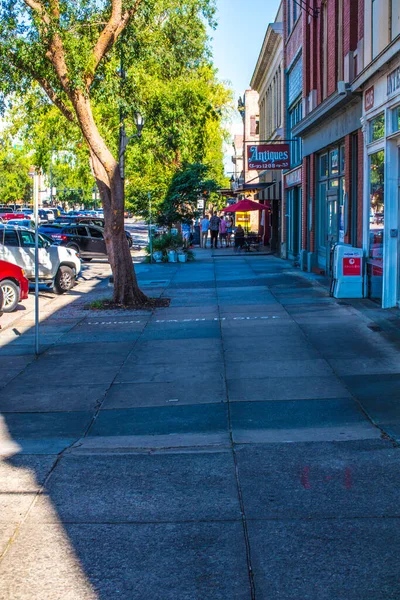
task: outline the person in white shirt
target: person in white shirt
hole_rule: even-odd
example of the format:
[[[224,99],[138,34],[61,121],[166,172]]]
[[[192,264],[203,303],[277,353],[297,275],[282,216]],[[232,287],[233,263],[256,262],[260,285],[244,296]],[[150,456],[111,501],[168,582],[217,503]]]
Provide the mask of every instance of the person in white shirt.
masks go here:
[[[205,215],[201,221],[201,246],[202,248],[206,248],[207,244],[208,234],[210,223],[208,216],[209,215]]]

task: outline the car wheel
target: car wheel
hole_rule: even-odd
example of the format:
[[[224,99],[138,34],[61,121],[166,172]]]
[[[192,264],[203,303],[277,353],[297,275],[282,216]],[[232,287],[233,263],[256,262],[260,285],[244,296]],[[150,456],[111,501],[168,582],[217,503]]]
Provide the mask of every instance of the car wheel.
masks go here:
[[[62,294],[68,291],[73,287],[75,280],[75,276],[73,271],[70,267],[66,266],[60,266],[58,270],[55,278],[54,289],[57,294]]]
[[[3,280],[0,285],[2,290],[3,296],[3,304],[2,308],[3,312],[8,313],[14,311],[17,306],[19,301],[20,293],[19,288],[17,284],[10,280]]]

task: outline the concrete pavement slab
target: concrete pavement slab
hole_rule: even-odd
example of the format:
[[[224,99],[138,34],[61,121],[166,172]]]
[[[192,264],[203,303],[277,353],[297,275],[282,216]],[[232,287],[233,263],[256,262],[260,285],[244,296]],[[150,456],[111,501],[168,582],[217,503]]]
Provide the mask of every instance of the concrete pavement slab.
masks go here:
[[[391,373],[396,373],[400,374],[400,353],[395,353],[388,357],[376,358],[358,358],[330,359],[329,363],[338,375],[345,377],[345,376],[362,375],[377,375]]]
[[[40,378],[32,379],[26,378],[22,375],[7,386],[0,395],[0,412],[5,413],[39,413],[79,411],[94,411],[97,405],[103,398],[115,374],[114,370],[107,383],[97,384],[78,384],[66,385],[64,380],[59,386],[51,381],[51,371],[49,378],[51,383],[47,383],[46,378],[42,378],[42,384]],[[97,378],[106,382],[105,375],[108,371]],[[33,386],[40,385],[40,390],[33,391]],[[88,373],[85,377],[78,378],[88,381]]]
[[[4,559],[2,576],[5,583],[0,598],[22,600],[28,597],[33,600],[48,598],[52,600],[103,600],[147,598],[154,600],[210,600],[247,600],[250,596],[242,524],[228,523],[109,524],[88,525],[78,524],[37,526],[32,524],[24,529]]]
[[[191,433],[159,435],[155,436],[149,435],[114,436],[100,437],[86,437],[79,440],[68,452],[70,454],[80,454],[119,453],[121,454],[144,449],[153,450],[169,451],[173,449],[192,449],[203,450],[211,448],[231,448],[231,440],[228,431],[215,433]]]
[[[208,383],[217,383],[223,380],[224,376],[224,364],[212,361],[202,363],[202,365],[194,364],[187,364],[183,370],[181,364],[169,364],[153,365],[151,369],[145,363],[137,364],[130,362],[122,367],[115,380],[115,383],[137,383],[182,382],[182,379],[186,385],[197,386],[201,388],[204,383],[206,388],[208,388]]]
[[[227,380],[227,384],[229,400],[233,402],[254,401],[277,401],[281,400],[314,399],[344,398],[350,397],[350,393],[334,374],[329,376],[316,376],[280,377],[267,377],[263,379],[235,378]]]
[[[330,521],[250,521],[248,525],[249,531],[256,590],[260,598],[294,600],[304,599],[311,600],[330,600],[334,599],[353,600],[397,600],[400,595],[397,557],[400,551],[400,519],[367,519],[342,519]]]
[[[122,330],[114,332],[115,331],[105,328],[93,327],[90,333],[86,332],[81,333],[78,331],[64,335],[59,341],[59,345],[75,345],[87,342],[88,338],[92,344],[118,342],[126,342],[133,343],[140,337],[141,333],[140,331],[124,331]]]
[[[3,413],[3,419],[10,438],[17,441],[20,440],[32,439],[42,440],[54,438],[74,438],[76,439],[82,436],[91,421],[94,411],[66,412],[59,412],[37,413],[24,412],[20,413]]]
[[[4,553],[9,543],[10,538],[13,536],[15,529],[15,523],[0,523],[0,556]],[[1,577],[1,570],[0,575]],[[0,593],[1,595],[1,590]]]
[[[142,407],[194,405],[217,403],[226,401],[225,381],[221,375],[215,375],[212,379],[204,381],[200,378],[193,378],[189,380],[182,378],[171,381],[165,381],[150,383],[116,383],[112,386],[107,394],[103,409],[106,410]]]
[[[247,518],[252,519],[282,519],[341,518],[400,517],[397,484],[400,473],[400,450],[387,441],[375,440],[322,443],[272,444],[266,445],[240,446],[237,451],[237,459],[239,467],[239,477]]]
[[[213,404],[174,406],[130,409],[106,410],[101,411],[89,433],[90,436],[109,436],[116,435],[120,436],[139,435],[163,435],[181,433],[217,433],[227,431],[227,408],[225,404],[217,403]]]
[[[354,400],[347,398],[340,399],[306,400],[255,402],[241,402],[233,403],[230,408],[233,433],[237,430],[266,429],[288,429],[322,427],[335,427],[343,425],[354,425],[365,422],[366,418]]]
[[[291,444],[315,442],[330,442],[334,441],[338,442],[358,440],[373,440],[382,438],[382,431],[367,421],[363,422],[349,424],[333,425],[326,427],[317,425],[312,427],[293,427],[289,429],[283,427],[258,429],[235,429],[233,432],[233,437],[235,444],[241,445],[248,444],[273,444],[282,443]]]
[[[83,357],[85,354],[85,357],[91,356],[98,359],[99,355],[99,345],[95,342],[91,342],[86,339],[86,341],[82,343],[68,344],[54,346],[47,352],[47,356],[54,356],[65,357],[69,355],[75,355],[78,353]],[[130,342],[121,342],[110,341],[110,342],[101,344],[101,354],[102,360],[118,354],[120,356],[127,355],[134,345]]]
[[[157,340],[147,341],[140,340],[130,354],[125,363],[127,367],[138,364],[150,365],[155,364],[169,364],[186,365],[187,363],[194,365],[218,361],[222,360],[222,347],[221,340],[217,338],[193,338],[191,339]]]
[[[0,460],[0,522],[5,523],[19,523],[24,517],[35,497],[43,484],[55,461],[55,456],[38,456],[16,455],[14,456],[5,457]]]
[[[236,362],[226,365],[226,375],[228,380],[245,379],[249,376],[249,370],[251,370],[251,380],[262,379],[269,377],[288,378],[326,376],[334,374],[332,369],[327,361],[323,359],[312,359],[306,360],[300,359],[284,360],[286,359],[279,360],[259,359],[255,361],[246,361],[244,357],[242,362]]]
[[[368,399],[392,398],[400,402],[400,373],[382,373],[378,376],[369,374],[357,375],[343,377],[343,380],[355,396],[361,400]]]
[[[271,359],[278,359],[293,360],[300,357],[304,360],[315,359],[319,359],[323,358],[320,353],[312,346],[306,343],[294,344],[289,343],[276,345],[269,343],[263,343],[261,349],[258,345],[256,340],[242,347],[240,343],[241,337],[234,346],[232,343],[225,351],[225,359],[227,363],[246,361],[250,363],[254,361],[258,361],[261,355],[265,356],[266,360]]]
[[[231,449],[187,450],[174,449],[168,452],[149,454],[104,455],[100,454],[64,456],[58,464],[46,486],[45,495],[37,501],[29,519],[36,522],[72,522],[76,523],[115,522],[157,522],[213,520],[241,520],[241,515]]]

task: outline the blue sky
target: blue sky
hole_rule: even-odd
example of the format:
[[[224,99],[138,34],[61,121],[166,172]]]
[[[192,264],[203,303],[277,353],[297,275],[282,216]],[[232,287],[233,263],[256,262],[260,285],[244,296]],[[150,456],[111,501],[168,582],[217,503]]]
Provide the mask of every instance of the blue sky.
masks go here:
[[[218,26],[216,31],[211,32],[214,63],[219,71],[219,79],[230,82],[235,93],[235,103],[240,95],[250,86],[250,82],[267,28],[269,23],[274,21],[280,2],[275,0],[216,0]],[[232,132],[240,132],[240,118],[237,112],[232,127]],[[229,161],[225,164],[229,165]]]

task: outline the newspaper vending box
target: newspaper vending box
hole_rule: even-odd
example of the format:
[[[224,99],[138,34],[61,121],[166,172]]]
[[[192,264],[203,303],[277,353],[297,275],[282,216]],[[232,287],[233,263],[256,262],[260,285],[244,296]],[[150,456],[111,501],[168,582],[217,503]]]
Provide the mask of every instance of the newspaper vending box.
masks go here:
[[[333,263],[333,277],[331,289],[332,295],[336,298],[363,298],[363,253],[362,249],[352,247],[348,245],[337,245],[334,250]]]

